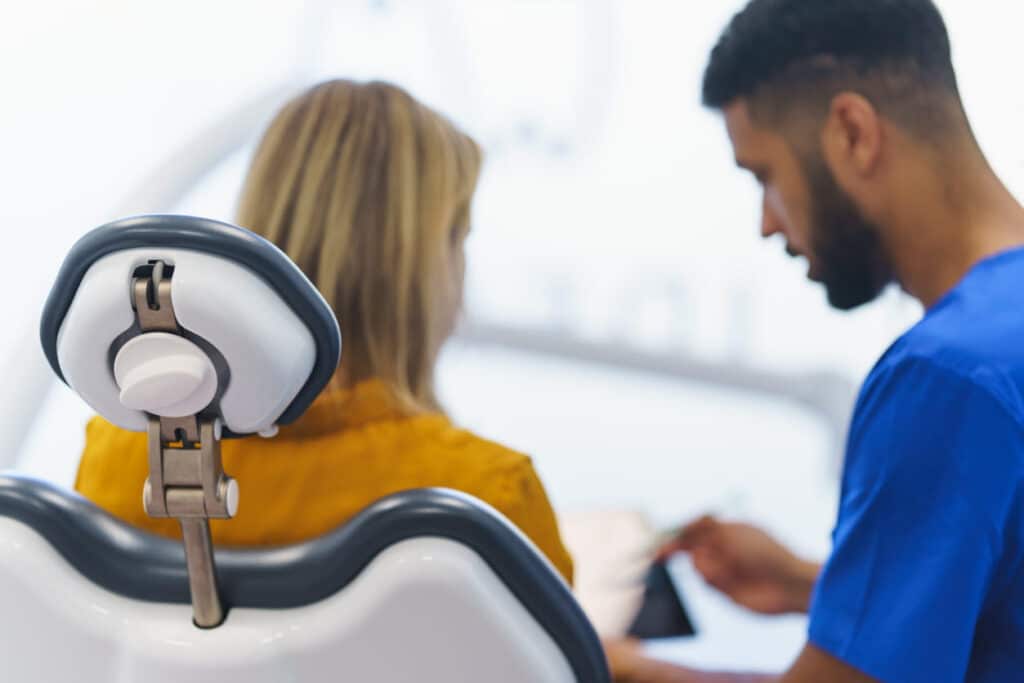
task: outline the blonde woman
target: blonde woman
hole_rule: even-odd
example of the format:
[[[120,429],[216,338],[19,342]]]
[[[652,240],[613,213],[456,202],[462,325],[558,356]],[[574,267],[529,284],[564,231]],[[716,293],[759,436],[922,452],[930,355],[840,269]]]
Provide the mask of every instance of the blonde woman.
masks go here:
[[[470,227],[470,207],[481,163],[481,150],[471,138],[397,87],[382,83],[361,84],[339,80],[320,84],[286,105],[269,127],[255,155],[241,196],[237,222],[282,247],[316,285],[338,316],[344,344],[341,364],[332,384],[295,424],[282,428],[277,438],[230,440],[222,444],[226,470],[245,484],[245,500],[235,520],[213,522],[213,537],[218,544],[241,546],[288,544],[315,537],[337,527],[378,498],[404,489],[441,486],[461,490],[489,502],[528,535],[568,581],[572,579],[572,562],[561,541],[551,506],[528,457],[455,427],[444,414],[435,395],[434,370],[439,351],[453,328],[461,301],[464,266],[464,242]],[[79,492],[113,514],[137,526],[171,537],[180,533],[175,520],[150,519],[143,511],[140,494],[147,474],[146,435],[122,431],[99,417],[91,420],[76,483]]]

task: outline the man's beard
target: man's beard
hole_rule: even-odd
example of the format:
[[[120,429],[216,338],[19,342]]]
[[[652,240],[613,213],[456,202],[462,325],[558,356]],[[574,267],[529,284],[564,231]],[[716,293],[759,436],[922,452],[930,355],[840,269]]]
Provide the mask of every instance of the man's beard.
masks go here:
[[[883,247],[878,227],[866,218],[850,197],[837,184],[830,170],[821,159],[803,163],[810,190],[810,245],[817,269],[817,279],[825,286],[829,303],[839,310],[849,310],[874,300],[893,279],[893,270]]]

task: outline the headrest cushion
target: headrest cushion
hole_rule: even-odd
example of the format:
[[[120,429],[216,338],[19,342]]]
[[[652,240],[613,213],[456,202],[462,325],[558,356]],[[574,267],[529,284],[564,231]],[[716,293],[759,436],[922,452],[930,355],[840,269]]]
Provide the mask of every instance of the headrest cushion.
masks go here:
[[[299,269],[275,246],[249,231],[225,223],[187,216],[145,216],[114,222],[90,232],[73,247],[62,267],[45,306],[41,324],[41,342],[53,370],[99,412],[123,428],[145,430],[146,414],[122,403],[139,406],[171,376],[178,378],[178,411],[192,407],[210,392],[209,355],[222,358],[227,367],[217,367],[219,412],[229,436],[268,430],[275,424],[286,424],[299,417],[334,374],[341,349],[339,327],[328,305]],[[142,344],[154,352],[159,341],[123,341],[138,333],[130,300],[130,282],[137,268],[158,259],[174,267],[171,294],[175,314],[187,337],[180,340],[198,347],[200,353],[178,342],[173,353],[183,359],[178,367],[143,367],[152,357],[139,350]],[[182,393],[191,381],[193,391]]]

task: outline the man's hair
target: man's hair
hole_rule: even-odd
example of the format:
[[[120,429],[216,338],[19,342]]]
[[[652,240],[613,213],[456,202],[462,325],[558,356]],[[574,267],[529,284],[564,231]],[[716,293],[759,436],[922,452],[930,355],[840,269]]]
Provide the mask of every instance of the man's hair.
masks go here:
[[[702,83],[704,105],[720,109],[742,98],[748,101],[753,118],[777,125],[796,110],[823,117],[833,97],[841,91],[855,91],[867,98],[881,113],[907,129],[928,137],[963,117],[946,28],[941,15],[931,0],[752,0],[730,22],[712,52]]]

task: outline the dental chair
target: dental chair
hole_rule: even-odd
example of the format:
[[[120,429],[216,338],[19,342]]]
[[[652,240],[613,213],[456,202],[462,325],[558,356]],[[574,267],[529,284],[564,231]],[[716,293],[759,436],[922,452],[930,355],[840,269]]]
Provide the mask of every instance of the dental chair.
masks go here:
[[[52,369],[97,412],[124,429],[148,432],[148,453],[124,453],[125,458],[149,458],[149,476],[139,501],[151,516],[176,518],[182,526],[183,543],[154,536],[122,523],[75,494],[17,474],[0,474],[0,680],[25,682],[280,683],[285,681],[376,683],[606,683],[609,678],[599,640],[565,584],[529,540],[492,508],[468,495],[442,489],[408,490],[379,501],[333,532],[301,544],[263,549],[212,549],[208,519],[229,519],[245,501],[244,487],[221,469],[220,440],[255,435],[272,438],[277,428],[298,418],[330,379],[338,362],[341,339],[331,310],[294,264],[273,245],[245,230],[224,223],[186,216],[144,216],[115,222],[89,233],[75,245],[59,272],[42,317],[41,340]]]

